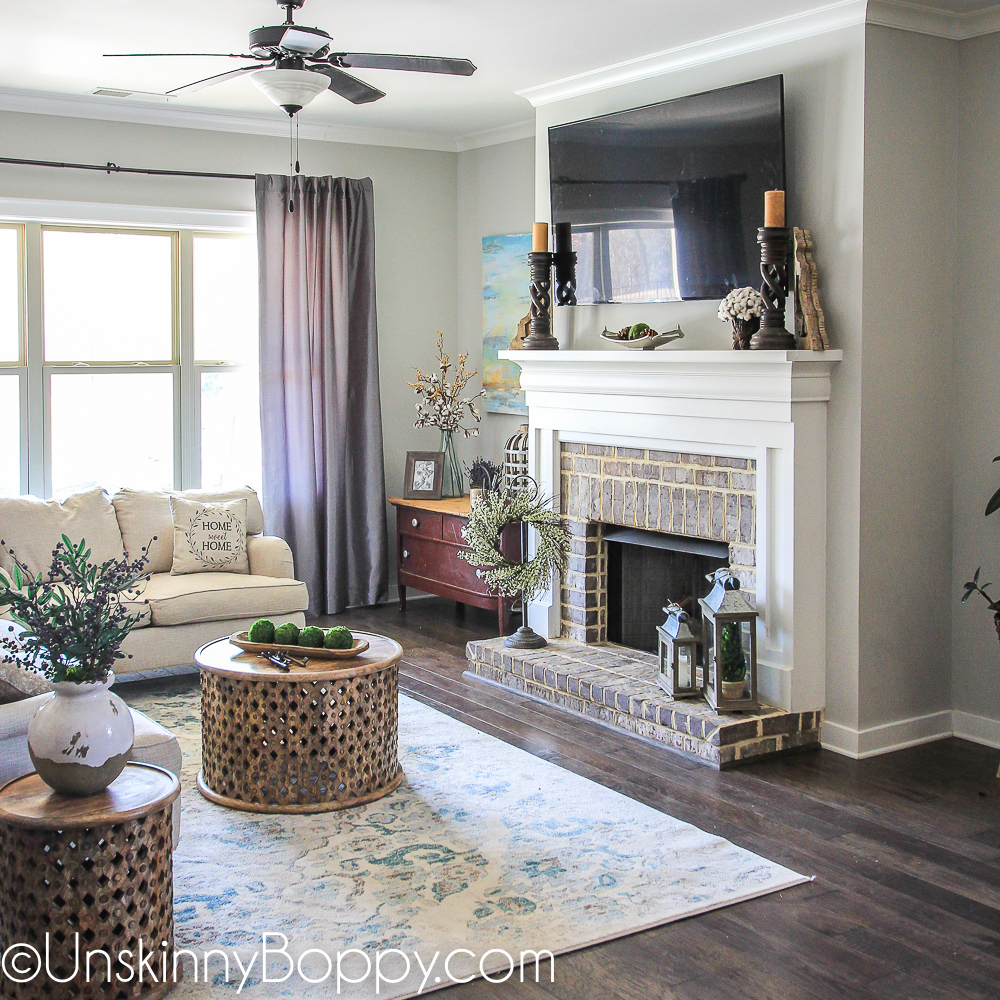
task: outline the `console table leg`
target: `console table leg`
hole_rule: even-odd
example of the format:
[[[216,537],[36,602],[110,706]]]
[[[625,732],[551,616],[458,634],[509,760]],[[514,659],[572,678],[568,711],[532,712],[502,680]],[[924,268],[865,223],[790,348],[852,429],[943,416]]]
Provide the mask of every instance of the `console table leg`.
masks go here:
[[[500,636],[506,636],[510,630],[510,599],[505,597],[500,597],[498,600],[498,613]]]
[[[398,585],[398,591],[399,611],[402,612],[406,610],[406,587],[403,585]]]

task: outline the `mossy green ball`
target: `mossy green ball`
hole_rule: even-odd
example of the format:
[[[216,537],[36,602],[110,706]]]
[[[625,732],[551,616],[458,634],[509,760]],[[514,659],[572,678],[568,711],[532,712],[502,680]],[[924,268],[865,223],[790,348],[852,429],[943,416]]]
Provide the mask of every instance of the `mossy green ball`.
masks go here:
[[[298,640],[298,644],[304,647],[323,648],[324,644],[324,633],[322,629],[312,626],[304,629],[299,633]]]
[[[337,626],[329,630],[326,634],[324,642],[325,649],[348,649],[352,647],[354,641],[353,636],[349,629],[345,626]]]
[[[287,622],[277,627],[274,632],[274,643],[281,645],[297,645],[299,640],[299,629],[293,622]]]
[[[249,641],[254,643],[269,644],[274,642],[275,631],[275,627],[272,621],[265,619],[261,619],[254,622],[249,629],[248,637]]]

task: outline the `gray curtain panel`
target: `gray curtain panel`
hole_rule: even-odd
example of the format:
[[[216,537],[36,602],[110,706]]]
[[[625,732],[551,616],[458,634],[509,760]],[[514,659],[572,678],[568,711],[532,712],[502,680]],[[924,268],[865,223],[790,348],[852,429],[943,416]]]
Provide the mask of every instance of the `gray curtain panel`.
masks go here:
[[[388,551],[377,343],[373,185],[371,179],[257,175],[256,196],[260,291],[260,361],[264,507],[267,531],[285,538],[293,552],[297,577],[308,585],[311,614],[337,613],[349,606],[372,605],[387,596]],[[290,191],[294,201],[294,213],[288,210]]]

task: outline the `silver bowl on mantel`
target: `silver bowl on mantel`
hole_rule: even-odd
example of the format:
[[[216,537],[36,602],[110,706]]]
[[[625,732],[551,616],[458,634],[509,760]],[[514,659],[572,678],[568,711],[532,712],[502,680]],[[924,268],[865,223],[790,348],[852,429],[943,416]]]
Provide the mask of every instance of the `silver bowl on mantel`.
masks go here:
[[[679,325],[676,329],[663,333],[658,333],[654,331],[647,335],[631,340],[622,339],[619,334],[608,331],[606,327],[600,337],[607,342],[632,350],[653,350],[664,345],[683,338],[684,334]]]

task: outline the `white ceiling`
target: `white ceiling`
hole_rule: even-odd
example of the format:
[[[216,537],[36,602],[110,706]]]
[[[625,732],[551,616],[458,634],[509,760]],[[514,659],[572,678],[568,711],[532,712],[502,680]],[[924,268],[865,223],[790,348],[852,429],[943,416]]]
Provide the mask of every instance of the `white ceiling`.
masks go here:
[[[356,107],[331,93],[321,95],[301,115],[303,123],[425,133],[452,139],[532,120],[532,107],[517,92],[583,73],[825,7],[858,6],[839,0],[578,0],[308,0],[295,21],[324,29],[333,36],[335,49],[470,57],[479,69],[473,78],[453,78],[370,70],[353,72],[388,93],[376,104]],[[5,41],[5,57],[0,66],[0,90],[81,96],[106,87],[157,93],[241,64],[229,59],[102,59],[102,53],[118,51],[245,52],[250,28],[282,22],[283,13],[272,0],[0,0],[0,35]],[[170,102],[170,111],[191,109],[248,114],[280,121],[282,116],[247,79],[236,79]],[[976,0],[931,0],[934,7],[964,14],[994,5]]]

